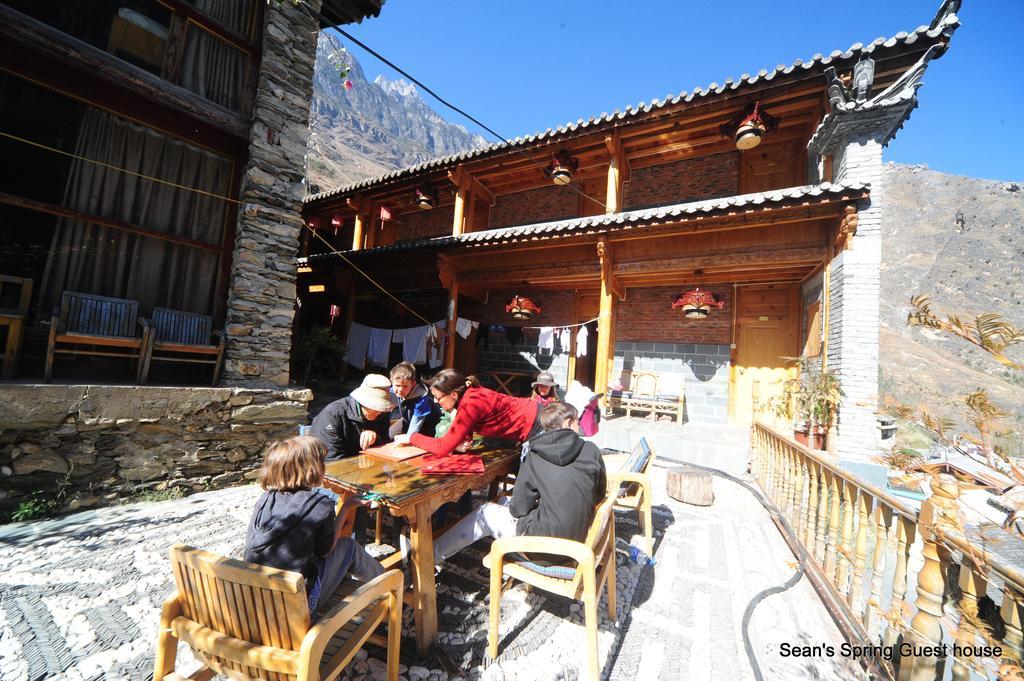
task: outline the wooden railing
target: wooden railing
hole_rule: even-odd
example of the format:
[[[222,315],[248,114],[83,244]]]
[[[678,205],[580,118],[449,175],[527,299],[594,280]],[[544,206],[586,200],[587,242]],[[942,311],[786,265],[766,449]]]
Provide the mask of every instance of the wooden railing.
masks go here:
[[[875,669],[902,681],[985,678],[1024,679],[1008,674],[1020,671],[1024,604],[1024,574],[1017,568],[1024,553],[1024,541],[996,527],[964,526],[959,509],[959,488],[955,477],[942,475],[932,482],[932,494],[919,509],[838,466],[826,453],[811,450],[782,435],[763,422],[754,421],[751,442],[751,470],[762,489],[789,522],[811,559],[807,574],[842,628],[850,646],[873,646],[859,657],[871,659]],[[916,587],[916,599],[908,594],[908,586]]]

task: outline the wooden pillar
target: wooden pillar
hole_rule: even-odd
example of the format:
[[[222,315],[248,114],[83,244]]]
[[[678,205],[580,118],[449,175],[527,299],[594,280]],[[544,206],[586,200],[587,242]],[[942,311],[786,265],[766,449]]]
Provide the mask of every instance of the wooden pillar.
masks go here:
[[[449,299],[446,334],[447,340],[445,348],[445,368],[453,368],[455,363],[456,325],[458,317],[458,283],[457,276],[453,271],[451,279],[451,285],[449,289]]]
[[[464,233],[466,221],[466,204],[470,194],[469,189],[471,181],[471,177],[465,171],[461,165],[453,172],[449,172],[449,178],[456,186],[452,232],[452,236],[458,236]]]
[[[357,213],[355,216],[354,229],[352,245],[352,250],[360,250],[363,248],[365,216],[361,213]]]
[[[347,346],[349,344],[350,334],[353,322],[356,302],[356,286],[354,281],[350,282],[345,307],[342,338]],[[349,365],[347,360],[342,360],[341,376],[347,376],[349,369]]]
[[[567,378],[563,389],[567,390],[569,386],[575,378],[576,368],[576,338],[578,327],[570,326],[570,344],[567,350],[569,354],[568,361]],[[578,315],[578,290],[573,290],[573,297],[571,309],[570,324],[575,324],[579,322]]]
[[[622,196],[623,158],[620,138],[618,132],[605,136],[605,143],[609,153],[609,165],[607,175],[605,210],[606,214],[619,213],[622,209]]]
[[[609,374],[609,365],[613,358],[612,331],[614,327],[614,307],[611,253],[606,239],[602,236],[596,245],[600,261],[601,275],[599,303],[598,335],[595,362],[595,380],[594,391],[600,393],[607,393]],[[603,406],[607,406],[608,400],[607,395],[601,399]]]

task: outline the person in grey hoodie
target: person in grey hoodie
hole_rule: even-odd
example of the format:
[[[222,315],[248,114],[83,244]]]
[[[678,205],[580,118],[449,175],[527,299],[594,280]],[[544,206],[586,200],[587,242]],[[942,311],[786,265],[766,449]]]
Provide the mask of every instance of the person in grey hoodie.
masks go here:
[[[435,562],[439,564],[486,535],[495,538],[522,535],[555,537],[581,541],[585,539],[597,506],[606,496],[607,481],[604,463],[598,446],[579,438],[578,410],[564,402],[553,402],[542,409],[539,418],[543,431],[529,440],[530,452],[520,467],[511,499],[506,498],[496,503],[486,503],[461,520],[434,542]]]
[[[347,573],[362,581],[369,581],[383,573],[384,568],[348,535],[352,530],[347,520],[351,510],[366,503],[355,497],[346,498],[340,513],[336,515],[334,499],[318,490],[323,479],[326,448],[322,441],[313,436],[298,436],[274,443],[268,448],[259,476],[259,483],[265,491],[257,501],[246,535],[244,561],[300,573],[305,577],[310,613],[315,618],[318,606],[337,589]]]

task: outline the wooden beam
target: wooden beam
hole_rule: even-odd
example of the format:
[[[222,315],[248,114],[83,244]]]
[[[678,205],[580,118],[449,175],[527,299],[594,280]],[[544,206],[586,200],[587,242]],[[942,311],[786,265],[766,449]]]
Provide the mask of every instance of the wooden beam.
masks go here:
[[[347,205],[355,210],[353,238],[351,250],[355,251],[363,249],[367,216],[362,211],[363,201],[358,195],[347,199]]]
[[[470,189],[475,199],[485,201],[489,206],[493,206],[495,203],[495,195],[474,176],[470,176],[471,185]]]
[[[468,176],[465,172],[464,168],[460,164],[454,172],[449,171],[448,175],[449,179],[455,184],[456,188],[455,202],[453,216],[452,236],[458,236],[464,233],[465,229],[465,221],[466,203],[469,192],[468,190],[469,186]]]
[[[457,273],[452,272],[451,279],[451,284],[449,288],[449,300],[447,318],[445,354],[445,368],[454,368],[455,358],[455,349],[457,335],[456,329],[458,314],[458,307],[459,285]]]
[[[68,71],[79,71],[86,80],[95,78],[116,86],[135,98],[139,98],[187,116],[205,126],[210,126],[247,140],[250,124],[238,114],[211,102],[182,87],[164,80],[160,77],[10,8],[0,3],[0,40],[8,45],[5,57],[5,67],[10,68],[9,57],[20,52],[29,63],[42,56],[57,59],[65,65],[65,79],[72,89],[76,78]],[[94,93],[82,93],[85,99],[108,108],[117,108],[116,101],[126,101],[124,97],[98,102]],[[133,107],[138,109],[138,101],[130,101]]]
[[[623,185],[621,171],[623,160],[621,137],[617,131],[605,136],[604,141],[609,153],[609,159],[608,163],[605,208],[605,214],[611,214],[622,212]]]
[[[191,239],[148,229],[125,222],[84,213],[56,205],[17,196],[0,191],[0,204],[8,205],[69,219],[81,221],[100,226],[194,248],[219,253],[223,252],[221,245]]]

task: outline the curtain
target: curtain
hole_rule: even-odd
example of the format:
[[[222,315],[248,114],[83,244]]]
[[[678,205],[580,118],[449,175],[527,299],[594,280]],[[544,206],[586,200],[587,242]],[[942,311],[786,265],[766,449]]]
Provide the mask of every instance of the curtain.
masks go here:
[[[219,253],[76,220],[60,219],[53,238],[39,299],[45,311],[58,304],[62,291],[69,290],[139,300],[141,315],[149,316],[156,305],[221,317],[223,303],[217,289],[220,261]],[[233,205],[219,199],[152,181],[97,164],[74,159],[69,170],[63,205],[79,212],[125,222],[149,230],[217,245],[221,244],[227,217],[236,211]],[[131,171],[224,196],[230,190],[230,160],[95,109],[88,109],[81,123],[75,154]]]
[[[207,99],[235,111],[240,110],[240,97],[245,75],[247,59],[246,54],[195,25],[189,25],[179,78],[179,84]],[[242,35],[246,35],[249,3],[236,0],[197,0],[196,8]]]

